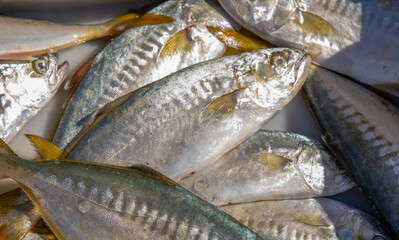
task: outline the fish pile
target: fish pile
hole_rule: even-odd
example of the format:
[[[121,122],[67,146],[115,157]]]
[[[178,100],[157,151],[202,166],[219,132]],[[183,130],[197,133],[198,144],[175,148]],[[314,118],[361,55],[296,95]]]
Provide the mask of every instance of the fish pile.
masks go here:
[[[397,49],[399,7],[395,5],[374,1],[341,1],[334,5],[330,2],[234,0],[230,1],[168,0],[143,13],[133,11],[103,23],[92,25],[71,25],[1,16],[0,24],[7,34],[0,37],[0,118],[0,178],[13,178],[21,188],[0,195],[0,239],[321,239],[363,239],[378,240],[397,239],[399,216],[398,154],[399,150],[399,109],[387,100],[397,98],[399,55]],[[31,134],[26,135],[41,158],[28,160],[18,156],[7,144],[42,107],[47,104],[66,79],[68,62],[57,65],[58,51],[89,40],[109,37],[107,45],[84,64],[63,86],[69,93],[49,139]],[[260,129],[288,104],[301,89],[311,111],[320,127],[326,146],[315,140],[299,134],[280,131],[268,131]],[[349,190],[358,185],[382,217],[378,220],[361,211],[327,197]],[[372,86],[361,86],[348,77]],[[17,0],[10,8],[19,7]]]

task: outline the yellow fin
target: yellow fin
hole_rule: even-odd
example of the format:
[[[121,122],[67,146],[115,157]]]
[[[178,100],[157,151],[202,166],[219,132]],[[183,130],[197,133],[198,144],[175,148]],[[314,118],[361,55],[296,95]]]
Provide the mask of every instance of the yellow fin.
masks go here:
[[[243,52],[256,50],[264,48],[268,48],[272,46],[271,45],[263,41],[250,37],[244,35],[240,33],[230,29],[222,29],[210,27],[207,28],[220,40],[228,47],[235,49],[236,49]]]
[[[312,33],[316,35],[323,36],[327,37],[328,36],[334,35],[336,32],[335,28],[328,22],[321,17],[312,13],[304,11],[298,9],[299,13],[299,15],[297,19],[299,25],[305,33]]]
[[[222,96],[221,96],[215,99],[210,103],[209,103],[205,109],[201,114],[200,119],[204,119],[214,117],[225,115],[230,115],[230,116],[234,114],[236,105],[237,105],[237,97],[240,92],[241,91],[235,91]]]
[[[139,14],[133,13],[126,13],[128,14],[124,14],[113,19],[111,21],[116,22],[127,21],[131,21],[129,20],[135,19],[139,17]]]
[[[243,53],[243,52],[234,48],[228,47],[226,47],[226,51],[224,52],[223,56],[227,56],[240,54]]]
[[[42,217],[46,222],[58,240],[65,240],[65,239],[59,230],[53,222],[52,222],[47,213],[41,205],[34,194],[30,188],[18,181],[16,181],[21,187],[31,200],[38,209]]]
[[[192,30],[191,29],[195,26],[189,25],[191,26],[188,26],[182,30],[176,33],[167,40],[164,45],[159,55],[158,59],[163,59],[168,56],[173,56],[179,53],[191,52],[193,45],[193,40],[190,35]]]
[[[7,208],[9,207],[16,206],[20,204],[23,204],[16,200],[18,200],[23,194],[24,196],[22,189],[20,188],[16,188],[16,189],[9,191],[0,195],[0,211],[3,212],[2,210]]]
[[[0,137],[0,151],[6,152],[13,155],[17,156],[17,154],[3,141]]]
[[[8,222],[4,225],[0,226],[0,239],[15,240],[19,240],[23,239],[26,234],[28,233],[29,229],[26,229],[26,226],[27,222],[25,222],[23,218],[18,218]],[[28,221],[27,218],[26,221]]]
[[[326,220],[325,220],[321,214],[315,211],[316,212],[296,212],[293,214],[293,218],[297,221],[298,221],[307,225],[318,227],[329,228],[330,226]]]
[[[252,159],[260,163],[265,166],[268,170],[275,171],[282,171],[284,170],[286,166],[290,164],[291,160],[285,158],[275,154],[267,153],[253,153],[248,155],[248,158]]]
[[[130,169],[135,170],[141,173],[146,176],[154,179],[160,181],[168,183],[174,185],[178,185],[178,184],[161,173],[152,168],[145,165],[140,164],[136,164],[131,167],[130,168]]]
[[[125,29],[141,26],[146,25],[151,25],[167,23],[175,21],[174,20],[174,18],[164,15],[152,13],[148,13],[136,19],[126,22],[126,27]]]
[[[28,134],[24,135],[31,141],[39,155],[43,158],[46,159],[54,159],[58,158],[62,155],[63,151],[51,142],[38,136]]]

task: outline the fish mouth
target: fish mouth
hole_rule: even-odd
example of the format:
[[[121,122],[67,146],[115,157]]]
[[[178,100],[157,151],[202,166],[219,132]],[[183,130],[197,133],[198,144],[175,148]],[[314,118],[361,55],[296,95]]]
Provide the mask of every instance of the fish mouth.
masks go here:
[[[69,66],[69,63],[66,61],[56,67],[56,74],[54,79],[54,83],[50,83],[54,85],[55,84],[63,82],[65,80]]]
[[[311,63],[311,59],[309,55],[306,53],[304,53],[298,62],[295,69],[295,73],[294,82],[290,83],[291,86],[293,86],[297,85],[302,86],[309,72]]]

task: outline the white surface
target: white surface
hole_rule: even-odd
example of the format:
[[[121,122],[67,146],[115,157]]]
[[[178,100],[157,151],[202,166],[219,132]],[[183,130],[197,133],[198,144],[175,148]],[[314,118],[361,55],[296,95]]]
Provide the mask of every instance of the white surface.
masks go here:
[[[86,23],[101,22],[114,17],[118,15],[126,13],[127,9],[137,6],[141,6],[142,3],[133,3],[108,7],[80,8],[66,10],[62,9],[52,10],[45,10],[25,11],[2,13],[7,15],[39,19],[44,19],[58,22],[73,23]],[[68,93],[61,88],[54,99],[33,118],[25,127],[10,143],[10,147],[20,156],[29,159],[33,159],[38,157],[30,143],[24,135],[28,133],[37,135],[48,139],[54,127],[54,126],[62,105]],[[290,104],[263,128],[273,130],[283,130],[302,134],[309,137],[317,139],[321,141],[320,133],[300,93],[298,94]],[[59,52],[60,61],[68,60],[70,67],[68,74],[69,77],[89,58],[96,52],[100,50],[104,44],[104,40],[96,40]],[[356,188],[345,193],[332,197],[375,216],[376,214],[359,191]],[[1,193],[16,187],[16,184],[11,180],[1,180],[0,187],[0,193]]]

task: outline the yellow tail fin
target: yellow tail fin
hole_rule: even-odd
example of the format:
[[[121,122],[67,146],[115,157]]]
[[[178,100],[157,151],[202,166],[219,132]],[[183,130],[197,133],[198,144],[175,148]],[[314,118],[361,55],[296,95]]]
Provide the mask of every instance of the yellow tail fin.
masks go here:
[[[31,141],[39,155],[43,158],[46,159],[55,159],[60,157],[63,153],[63,151],[51,142],[38,136],[28,134],[24,135]]]

